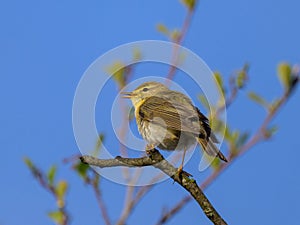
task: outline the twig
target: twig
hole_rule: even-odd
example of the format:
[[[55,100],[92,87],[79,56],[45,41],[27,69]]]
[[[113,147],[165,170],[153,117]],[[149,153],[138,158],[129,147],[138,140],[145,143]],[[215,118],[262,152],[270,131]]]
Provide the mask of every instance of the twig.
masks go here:
[[[161,218],[159,220],[156,225],[162,225],[166,222],[167,222],[169,218],[170,218],[175,214],[188,202],[193,198],[189,195],[181,199],[179,203],[178,203],[173,207],[172,208],[172,209],[163,214]]]
[[[134,185],[128,186],[127,187],[124,203],[125,203],[121,213],[121,216],[116,224],[121,225],[125,224],[126,221],[131,212],[132,207],[134,207],[129,203],[133,201],[132,200],[133,194],[135,187]],[[122,118],[122,123],[118,132],[119,132],[119,136],[121,140],[125,139],[127,133],[127,129],[126,122],[128,122],[126,115],[126,108],[123,101],[121,100],[120,99],[119,104],[121,109],[123,120]],[[134,64],[131,65],[126,67],[125,66],[124,77],[124,84],[126,84],[129,79],[132,75],[133,74]],[[125,168],[122,170],[124,178],[130,182],[133,179],[129,174],[128,168]],[[120,143],[120,152],[122,156],[128,157],[128,154],[126,150],[125,146]],[[120,86],[119,86],[119,91],[124,87]]]
[[[134,207],[139,201],[139,200],[154,186],[150,185],[144,187],[139,190],[135,197],[131,199],[126,194],[125,200],[125,204],[127,201],[127,205],[125,205],[121,214],[121,216],[117,223],[119,225],[120,225],[124,224],[130,213],[133,209]],[[178,46],[183,40],[187,32],[191,22],[192,16],[194,12],[194,8],[193,10],[188,10],[188,12],[183,23],[183,25],[180,34],[174,41]],[[178,64],[178,47],[175,46],[174,49],[172,61],[174,65]],[[174,66],[170,66],[170,69],[167,76],[168,79],[173,79],[174,76],[176,71],[176,67]],[[126,133],[124,124],[120,126],[124,128],[121,129],[120,136],[123,137]],[[127,194],[133,192],[134,186],[128,186]],[[123,147],[121,144],[121,152],[124,153]],[[125,176],[128,177],[128,175],[126,172]],[[124,107],[120,107],[123,108],[122,112],[123,111],[124,112]],[[127,121],[125,120],[123,119],[123,121]],[[131,73],[129,74],[132,74],[132,70]]]
[[[91,169],[90,171],[92,172],[93,176],[93,177],[86,176],[84,180],[86,184],[90,185],[92,188],[94,192],[102,217],[106,225],[110,225],[112,224],[107,211],[107,208],[104,201],[103,202],[102,193],[99,187],[99,174],[95,172],[95,171]],[[74,163],[78,163],[78,159],[80,156],[80,154],[77,154],[63,159],[63,163],[68,163],[72,162]],[[74,169],[74,164],[73,167]]]
[[[238,93],[238,88],[234,83],[234,77],[231,77],[229,81],[229,87],[230,93],[229,97],[227,97],[224,104],[216,110],[215,115],[214,114],[213,118],[218,118],[220,114],[232,104],[236,98]]]
[[[179,36],[173,40],[176,45],[175,45],[172,56],[172,65],[171,65],[168,73],[166,78],[168,79],[166,80],[172,80],[175,74],[176,70],[177,69],[175,65],[177,65],[179,60],[178,53],[179,45],[183,42],[184,38],[186,35],[192,19],[195,9],[196,5],[193,9],[189,9],[184,20]]]
[[[91,156],[83,156],[79,159],[84,163],[102,168],[107,167],[125,166],[130,167],[136,167],[153,166],[159,169],[170,177],[188,191],[193,197],[197,202],[202,209],[205,214],[214,224],[219,225],[223,225],[227,223],[223,219],[214,208],[197,184],[195,180],[191,179],[187,176],[185,172],[178,174],[178,170],[166,160],[164,158],[159,152],[160,151],[153,149],[155,150],[148,151],[149,156],[140,158],[123,158],[119,156],[114,159],[98,159]]]
[[[292,92],[297,84],[299,77],[295,79],[297,81],[291,87],[288,91],[284,92],[283,96],[280,98],[276,105],[268,114],[262,124],[258,129],[256,132],[249,141],[245,143],[235,155],[231,155],[230,158],[230,163],[224,164],[223,164],[208,177],[200,186],[204,189],[214,180],[227,168],[232,164],[234,160],[235,160],[248,151],[255,145],[261,141],[267,139],[266,134],[267,127],[274,118],[278,112],[281,107],[286,103],[292,93]]]
[[[70,216],[65,207],[65,204],[62,205],[64,206],[59,205],[59,198],[56,190],[54,185],[49,183],[45,174],[38,168],[33,165],[30,168],[30,169],[32,173],[35,178],[43,188],[51,193],[56,200],[58,206],[58,210],[62,215],[62,219],[60,223],[61,225],[65,225],[69,224],[70,219],[69,221]]]
[[[300,80],[300,75],[296,75],[290,89],[286,91],[280,99],[275,107],[268,114],[260,127],[250,140],[241,147],[237,154],[230,156],[229,162],[225,164],[221,164],[219,168],[214,171],[201,185],[201,189],[205,189],[223,172],[231,165],[232,165],[235,160],[248,151],[255,145],[262,140],[266,139],[265,132],[268,126],[274,117],[287,101]],[[176,213],[182,209],[188,202],[192,200],[191,196],[186,196],[181,200],[167,212],[163,214],[159,220],[159,224],[163,224]],[[233,91],[233,93],[230,98],[234,99],[236,95]]]
[[[124,207],[120,217],[117,223],[115,224],[120,225],[126,224],[125,223],[126,221],[132,211],[132,210],[134,206],[132,199],[133,199],[133,193],[135,189],[135,187],[131,185],[129,185],[128,184],[127,189],[124,202]]]
[[[89,182],[91,185],[95,194],[97,201],[98,204],[100,209],[101,214],[106,225],[111,225],[110,219],[108,215],[107,208],[102,198],[102,194],[99,188],[99,174],[98,174],[94,171],[93,170],[94,174],[94,179],[90,180],[89,181]]]

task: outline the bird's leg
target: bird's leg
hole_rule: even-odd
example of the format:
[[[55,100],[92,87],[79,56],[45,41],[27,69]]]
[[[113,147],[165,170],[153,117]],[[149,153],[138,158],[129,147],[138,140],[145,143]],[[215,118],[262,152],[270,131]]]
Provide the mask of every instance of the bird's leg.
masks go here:
[[[177,170],[176,176],[178,176],[182,178],[182,175],[184,175],[188,177],[192,177],[193,176],[189,173],[185,171],[183,171],[183,168],[184,160],[186,153],[187,149],[185,146],[184,150],[181,164]]]
[[[152,152],[155,148],[156,147],[152,144],[147,144],[145,150],[146,150],[146,154],[149,155],[151,154],[151,150]]]
[[[184,160],[186,153],[187,149],[188,148],[184,147],[184,152],[183,153],[181,165],[179,166],[178,171],[179,174],[182,173],[183,170]]]

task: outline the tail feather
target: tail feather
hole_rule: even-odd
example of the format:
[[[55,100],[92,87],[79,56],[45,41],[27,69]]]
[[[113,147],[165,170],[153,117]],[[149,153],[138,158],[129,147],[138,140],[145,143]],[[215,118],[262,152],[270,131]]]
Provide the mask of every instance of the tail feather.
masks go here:
[[[198,141],[202,148],[208,155],[213,156],[217,156],[222,160],[226,162],[228,162],[228,160],[226,158],[213,142],[211,140],[207,141],[206,139],[197,138]]]

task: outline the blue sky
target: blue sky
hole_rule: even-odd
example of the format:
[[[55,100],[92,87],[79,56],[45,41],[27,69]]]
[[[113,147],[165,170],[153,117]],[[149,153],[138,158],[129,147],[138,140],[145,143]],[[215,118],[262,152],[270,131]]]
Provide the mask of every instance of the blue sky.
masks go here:
[[[72,132],[72,103],[77,84],[86,69],[94,60],[107,51],[119,45],[134,41],[149,39],[166,40],[164,36],[156,31],[155,24],[162,23],[171,28],[180,28],[185,15],[185,8],[177,1],[85,1],[11,1],[0,2],[0,57],[1,71],[0,96],[2,104],[0,122],[2,160],[1,164],[0,211],[0,223],[9,225],[24,224],[52,224],[45,214],[56,206],[51,196],[43,190],[32,177],[21,158],[28,156],[43,169],[47,169],[55,162],[59,167],[59,177],[70,181],[71,189],[68,194],[68,207],[72,214],[73,224],[102,224],[97,204],[92,193],[69,168],[61,163],[63,158],[79,152]],[[250,80],[247,89],[242,91],[234,105],[228,111],[228,119],[231,126],[246,130],[255,130],[263,119],[265,114],[264,110],[247,99],[247,90],[253,90],[263,94],[268,100],[272,100],[281,93],[281,86],[277,79],[276,68],[279,62],[285,61],[299,64],[300,33],[299,28],[299,2],[295,0],[281,1],[243,1],[234,0],[225,2],[201,1],[198,6],[191,25],[183,45],[201,56],[212,70],[217,70],[227,77],[246,62],[251,63]],[[236,162],[206,190],[208,197],[229,224],[295,224],[298,220],[300,183],[298,161],[300,157],[298,137],[299,118],[299,91],[298,89],[274,121],[279,126],[279,132],[267,143],[259,144]],[[156,205],[168,207],[186,195],[182,188],[168,180],[155,186],[153,190],[138,206],[127,224],[140,224],[147,217],[147,224],[154,224],[161,213],[161,208]],[[123,205],[124,187],[104,179],[103,186],[104,197],[109,207],[109,214],[115,219]],[[195,202],[191,202],[169,224],[187,223],[192,224],[210,224]],[[197,166],[199,155],[195,154],[195,158],[187,166],[188,171]],[[190,85],[180,77],[175,77],[175,81],[179,82],[184,86]],[[193,173],[200,184],[204,175]],[[100,127],[108,136],[111,134],[108,127]],[[191,96],[195,96],[199,90],[189,89]],[[116,88],[112,82],[107,86],[116,93]],[[140,69],[137,78],[148,72]],[[113,148],[117,148],[118,143],[106,143]],[[164,67],[159,71],[168,71]]]

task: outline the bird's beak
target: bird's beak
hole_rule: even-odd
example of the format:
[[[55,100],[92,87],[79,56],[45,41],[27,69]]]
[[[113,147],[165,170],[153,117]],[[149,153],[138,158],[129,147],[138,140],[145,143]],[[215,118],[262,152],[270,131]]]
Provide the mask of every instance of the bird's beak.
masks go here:
[[[122,98],[129,98],[130,99],[133,95],[133,93],[131,92],[121,92],[121,95],[123,95]]]

